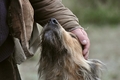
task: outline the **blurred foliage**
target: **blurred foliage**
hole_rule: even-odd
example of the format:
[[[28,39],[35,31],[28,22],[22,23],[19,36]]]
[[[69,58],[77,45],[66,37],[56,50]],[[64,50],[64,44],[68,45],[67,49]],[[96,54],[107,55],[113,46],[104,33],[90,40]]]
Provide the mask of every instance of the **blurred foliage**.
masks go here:
[[[63,0],[63,2],[65,5],[66,6],[70,9],[71,9],[74,14],[78,17],[81,24],[88,24],[86,23],[90,24],[92,23],[93,24],[111,24],[109,25],[116,24],[120,24],[120,0]]]

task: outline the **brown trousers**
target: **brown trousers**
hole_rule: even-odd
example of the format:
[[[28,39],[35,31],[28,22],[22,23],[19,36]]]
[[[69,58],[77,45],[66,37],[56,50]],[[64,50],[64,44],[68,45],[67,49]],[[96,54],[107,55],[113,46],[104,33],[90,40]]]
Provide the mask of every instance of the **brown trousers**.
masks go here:
[[[16,64],[12,56],[9,57],[3,61],[1,62],[0,63],[0,80],[21,80],[20,76],[17,65]]]

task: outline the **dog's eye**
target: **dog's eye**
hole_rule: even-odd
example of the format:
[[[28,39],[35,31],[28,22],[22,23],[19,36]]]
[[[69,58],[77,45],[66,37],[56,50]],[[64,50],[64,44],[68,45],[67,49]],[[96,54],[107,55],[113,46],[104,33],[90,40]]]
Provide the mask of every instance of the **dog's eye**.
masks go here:
[[[71,35],[70,33],[71,37],[72,37],[76,39],[78,38],[74,35],[72,33]]]

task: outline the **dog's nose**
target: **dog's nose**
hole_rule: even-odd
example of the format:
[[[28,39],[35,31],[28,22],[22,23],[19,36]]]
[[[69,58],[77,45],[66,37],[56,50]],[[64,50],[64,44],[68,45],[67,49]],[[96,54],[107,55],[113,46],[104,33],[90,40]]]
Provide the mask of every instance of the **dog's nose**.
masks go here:
[[[55,18],[51,18],[50,21],[51,24],[58,24],[58,22]]]

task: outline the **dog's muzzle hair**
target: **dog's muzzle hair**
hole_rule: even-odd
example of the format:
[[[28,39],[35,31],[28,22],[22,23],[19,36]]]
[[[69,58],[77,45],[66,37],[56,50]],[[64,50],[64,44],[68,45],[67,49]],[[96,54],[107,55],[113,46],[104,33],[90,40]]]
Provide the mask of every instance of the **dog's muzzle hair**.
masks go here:
[[[48,23],[43,29],[41,37],[41,57],[39,61],[39,67],[38,71],[39,73],[40,79],[45,80],[100,80],[100,73],[104,65],[101,61],[93,59],[87,60],[85,60],[82,54],[82,48],[79,42],[77,36],[73,34],[70,32],[68,32],[64,29],[62,27],[56,19],[52,18]]]

